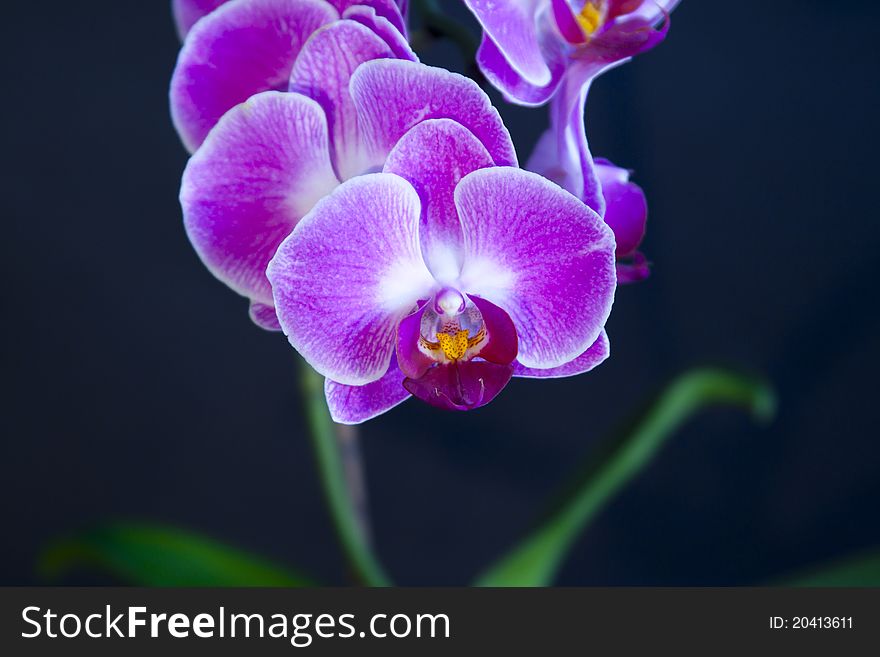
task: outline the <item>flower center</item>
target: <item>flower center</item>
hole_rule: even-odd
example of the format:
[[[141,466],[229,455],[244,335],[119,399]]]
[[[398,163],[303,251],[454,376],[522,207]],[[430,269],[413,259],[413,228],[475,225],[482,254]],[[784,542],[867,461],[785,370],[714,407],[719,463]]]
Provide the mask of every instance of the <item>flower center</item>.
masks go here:
[[[592,1],[588,0],[575,18],[584,34],[589,37],[595,33],[601,26],[604,20],[603,13],[597,4]]]
[[[486,337],[486,331],[480,311],[458,291],[450,288],[445,288],[436,294],[433,302],[425,312],[422,318],[419,345],[422,352],[439,362],[453,362],[470,359],[478,353]]]

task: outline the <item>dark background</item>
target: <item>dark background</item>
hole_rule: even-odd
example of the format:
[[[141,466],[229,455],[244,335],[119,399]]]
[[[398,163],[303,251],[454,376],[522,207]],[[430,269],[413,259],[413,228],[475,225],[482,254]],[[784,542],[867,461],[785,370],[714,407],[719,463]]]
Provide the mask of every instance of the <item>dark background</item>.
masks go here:
[[[777,420],[762,428],[738,411],[710,411],[693,420],[578,542],[560,577],[561,584],[749,584],[880,544],[880,447],[876,427],[880,318],[874,281],[878,268],[877,151],[879,6],[872,2],[683,0],[666,43],[596,83],[586,112],[593,152],[632,168],[648,195],[651,213],[645,249],[656,265],[649,282],[620,289],[609,326],[614,357],[592,374],[562,381],[515,381],[488,408],[451,415],[412,401],[362,427],[378,552],[397,582],[408,584],[462,584],[524,531],[579,458],[666,381],[693,365],[724,364],[768,376],[780,394]],[[246,305],[205,271],[185,239],[176,196],[186,156],[168,119],[167,86],[179,46],[166,2],[14,3],[3,8],[3,212],[3,429],[0,465],[2,512],[0,584],[35,584],[34,558],[49,539],[106,518],[151,519],[191,528],[305,570],[327,583],[344,583],[344,569],[323,504],[298,401],[293,353],[282,336],[258,331],[247,318]],[[523,162],[543,126],[545,111],[501,106]],[[423,54],[426,62],[460,67],[456,54],[443,45]]]

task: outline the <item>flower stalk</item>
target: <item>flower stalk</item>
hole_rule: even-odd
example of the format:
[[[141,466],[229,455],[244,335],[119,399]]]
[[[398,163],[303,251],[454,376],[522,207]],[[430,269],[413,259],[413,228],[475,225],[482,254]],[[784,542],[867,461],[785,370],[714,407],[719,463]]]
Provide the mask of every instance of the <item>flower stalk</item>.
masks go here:
[[[301,392],[311,440],[326,501],[340,544],[354,576],[359,583],[368,586],[387,586],[392,584],[371,548],[364,474],[357,432],[353,427],[335,424],[329,415],[323,390],[323,377],[300,359],[299,363]]]

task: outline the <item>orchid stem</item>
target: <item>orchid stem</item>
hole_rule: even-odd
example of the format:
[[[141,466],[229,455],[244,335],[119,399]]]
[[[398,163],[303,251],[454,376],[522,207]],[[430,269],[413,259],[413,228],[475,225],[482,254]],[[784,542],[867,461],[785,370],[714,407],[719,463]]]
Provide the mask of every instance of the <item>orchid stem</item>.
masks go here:
[[[324,378],[300,359],[300,385],[311,438],[327,505],[339,540],[353,574],[360,583],[369,586],[387,586],[392,584],[371,548],[364,471],[359,447],[358,434],[356,428],[334,423],[329,415],[323,391]]]

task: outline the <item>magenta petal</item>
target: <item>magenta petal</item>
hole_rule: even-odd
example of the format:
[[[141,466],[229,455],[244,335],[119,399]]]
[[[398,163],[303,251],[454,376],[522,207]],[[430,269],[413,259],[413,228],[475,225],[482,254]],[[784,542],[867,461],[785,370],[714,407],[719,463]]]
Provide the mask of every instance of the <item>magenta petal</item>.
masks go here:
[[[576,190],[580,184],[580,170],[573,171],[563,166],[559,156],[556,131],[551,127],[542,134],[535,146],[528,160],[525,168],[549,179],[577,196]]]
[[[588,372],[606,360],[610,355],[610,345],[606,331],[603,330],[595,342],[583,353],[575,359],[555,368],[543,369],[527,368],[517,362],[514,363],[514,376],[528,378],[559,378],[572,376]]]
[[[423,254],[429,268],[438,280],[454,280],[461,268],[461,228],[454,200],[454,189],[463,176],[477,169],[493,165],[492,158],[482,144],[469,130],[449,119],[431,119],[418,124],[403,136],[388,156],[384,171],[397,174],[409,181],[419,194],[422,204],[422,216],[419,235]]]
[[[586,40],[585,35],[576,19],[573,11],[567,0],[551,0],[551,10],[555,25],[559,30],[562,37],[571,44],[583,44]]]
[[[352,8],[362,6],[370,9],[374,11],[376,15],[386,20],[391,24],[405,37],[407,33],[406,28],[403,11],[395,0],[328,0],[339,12],[342,16]]]
[[[400,138],[415,125],[427,119],[449,118],[461,124],[479,139],[491,155],[495,164],[516,165],[516,154],[508,132],[488,97],[473,80],[445,70],[403,60],[384,59],[367,62],[357,69],[351,79],[351,91],[363,128],[363,132],[376,164],[381,165]]]
[[[178,34],[182,40],[197,21],[217,8],[229,0],[172,0],[172,10]]]
[[[299,94],[269,91],[259,94],[229,111],[212,131],[203,145],[190,160],[183,175],[180,197],[187,234],[200,257],[212,273],[238,293],[264,304],[272,306],[272,296],[265,270],[277,247],[314,203],[338,184],[330,163],[326,121],[322,110],[316,102]]]
[[[620,258],[629,256],[637,249],[644,237],[647,218],[647,203],[643,190],[637,185],[629,181],[629,171],[616,166],[609,162],[597,160],[595,166],[601,185],[606,207],[604,219],[614,232],[616,241],[616,256]]]
[[[566,60],[558,45],[550,43],[545,48],[548,68],[551,74],[548,82],[540,87],[527,81],[512,67],[498,47],[492,40],[484,35],[477,53],[477,62],[480,69],[491,84],[502,92],[506,100],[513,103],[529,106],[537,106],[546,103],[556,92],[565,72]]]
[[[494,399],[510,380],[514,368],[510,365],[501,365],[484,361],[461,361],[444,365],[438,365],[428,370],[424,376],[418,379],[405,378],[403,385],[413,395],[436,407],[448,410],[470,410],[485,405]]]
[[[303,44],[317,28],[338,18],[336,10],[324,0],[249,0],[227,3],[197,22],[188,35],[179,55],[171,81],[170,98],[172,119],[186,147],[192,152],[201,144],[209,131],[226,111],[261,91],[286,89],[294,61]]]
[[[472,295],[467,295],[480,312],[487,331],[487,342],[480,350],[479,357],[490,362],[507,365],[516,358],[518,350],[518,340],[515,326],[509,315],[503,310],[485,299]]]
[[[370,166],[363,149],[357,112],[349,92],[349,80],[354,70],[363,62],[378,58],[393,57],[393,53],[384,40],[368,28],[352,20],[340,20],[321,28],[306,42],[297,58],[290,77],[290,90],[300,92],[318,101],[326,111],[333,147],[334,163],[338,176],[343,180],[365,172]]]
[[[539,40],[537,15],[542,0],[519,0],[515,2],[492,0],[465,0],[465,3],[481,24],[485,34],[495,45],[515,72],[529,84],[538,87],[547,85],[551,79],[551,73],[542,56]]]
[[[418,345],[421,335],[421,327],[422,319],[427,303],[426,303],[400,321],[398,329],[396,348],[397,361],[405,376],[416,379],[422,376],[433,365],[435,361],[422,352]]]
[[[345,11],[343,18],[355,21],[369,28],[384,40],[397,58],[418,62],[418,58],[412,50],[403,33],[384,17],[378,15],[373,8],[360,5],[355,5]]]
[[[497,305],[509,314],[516,328],[519,341],[518,360],[527,367],[546,368],[559,366],[577,357],[597,339],[611,310],[616,284],[613,233],[598,215],[573,196],[539,175],[514,168],[494,167],[476,171],[464,177],[456,189],[455,197],[465,237],[465,259],[461,277],[462,288]]]
[[[281,331],[281,327],[278,321],[274,306],[253,302],[249,306],[249,315],[253,322],[261,328],[270,331]]]
[[[664,40],[670,26],[670,20],[662,20],[665,15],[655,3],[646,3],[645,7],[655,5],[646,12],[637,12],[620,15],[602,29],[585,49],[584,60],[592,60],[597,64],[603,66],[620,62],[651,49]],[[661,26],[656,27],[661,20]]]
[[[333,193],[321,200],[279,247],[267,270],[280,323],[291,344],[317,371],[336,382],[352,385],[363,385],[379,379],[387,372],[396,344],[398,323],[415,307],[417,301],[430,296],[434,283],[423,262],[418,241],[419,197],[409,183],[396,175],[380,173],[359,176],[340,185]]]
[[[345,424],[359,424],[384,413],[398,405],[410,397],[410,393],[403,386],[404,377],[393,358],[388,370],[379,380],[360,386],[352,386],[338,383],[329,379],[325,379],[325,395],[330,413],[334,422]]]

